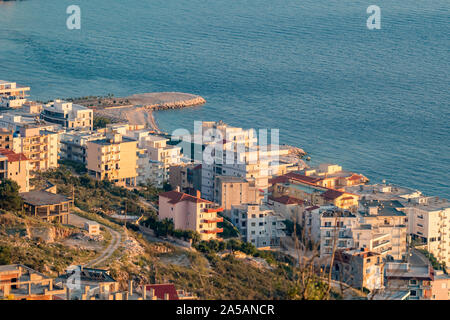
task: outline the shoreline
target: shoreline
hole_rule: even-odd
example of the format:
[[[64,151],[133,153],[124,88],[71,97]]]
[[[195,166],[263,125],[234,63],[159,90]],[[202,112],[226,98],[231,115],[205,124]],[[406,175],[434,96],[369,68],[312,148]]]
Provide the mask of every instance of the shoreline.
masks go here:
[[[158,111],[176,109],[182,109],[205,104],[206,100],[200,96],[191,94],[176,92],[159,92],[157,93],[151,93],[137,94],[123,98],[118,98],[115,100],[122,100],[128,103],[125,105],[112,105],[101,106],[100,100],[98,106],[86,105],[94,110],[94,116],[98,116],[110,119],[114,122],[123,122],[124,120],[131,124],[143,124],[159,133],[163,132],[159,128],[155,119],[153,111]]]

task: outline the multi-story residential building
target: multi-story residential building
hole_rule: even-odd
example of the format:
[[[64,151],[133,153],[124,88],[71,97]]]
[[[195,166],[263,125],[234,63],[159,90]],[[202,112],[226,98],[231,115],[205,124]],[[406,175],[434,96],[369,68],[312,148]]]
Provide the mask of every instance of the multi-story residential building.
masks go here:
[[[28,101],[26,102],[25,102],[20,110],[23,114],[30,115],[39,116],[41,113],[43,109],[43,105],[40,103],[33,101]]]
[[[32,127],[39,128],[42,130],[52,131],[56,132],[59,131],[60,127],[59,125],[45,122],[44,120],[40,120],[36,115],[29,115],[22,112],[20,114],[17,110],[6,113],[0,114],[0,128],[3,128],[13,132],[13,135],[19,132],[20,128],[28,128]]]
[[[180,163],[182,164],[170,166],[169,171],[169,183],[172,188],[176,188],[179,187],[181,191],[190,194],[194,190],[201,190],[201,184],[198,182],[200,178],[198,174],[199,170],[194,169],[199,165],[192,163]]]
[[[218,158],[224,157],[222,161],[215,161],[211,165],[204,161],[202,164],[202,193],[204,193],[205,198],[217,201],[214,199],[215,181],[216,176],[232,176],[244,178],[255,186],[267,198],[268,182],[268,177],[269,159],[262,157],[259,151],[247,151],[236,153],[235,163],[231,163],[226,160],[225,152],[218,156]]]
[[[343,282],[354,288],[363,289],[367,289],[371,291],[383,289],[384,277],[384,267],[383,260],[380,254],[362,249],[364,250],[337,250],[334,257],[332,272],[332,279]]]
[[[136,185],[137,169],[137,141],[123,136],[115,131],[107,132],[105,138],[86,142],[87,164],[88,173],[97,179],[102,180],[108,180],[120,185]]]
[[[406,260],[407,240],[407,217],[404,212],[400,211],[404,206],[398,201],[360,200],[360,207],[357,213],[360,224],[369,224],[372,226],[377,228],[379,234],[389,234],[392,247],[391,251],[388,254],[388,258],[399,261]]]
[[[22,106],[26,102],[27,92],[30,91],[30,87],[21,86],[14,82],[5,81],[0,79],[0,106],[8,108],[18,108]]]
[[[23,200],[23,208],[25,213],[35,217],[37,217],[45,221],[56,221],[62,224],[69,224],[69,218],[70,210],[74,200],[63,195],[41,190],[36,190],[19,194]]]
[[[305,202],[301,200],[288,196],[283,196],[277,197],[269,196],[267,203],[274,211],[281,214],[285,219],[290,220],[302,225],[303,223],[303,218],[304,206]]]
[[[271,186],[269,190],[271,191],[273,197],[289,196],[303,201],[307,204],[320,206],[325,205],[334,205],[343,209],[357,209],[359,196],[354,194],[325,187],[319,185],[321,178],[315,178],[292,172],[289,173],[272,179],[270,181]]]
[[[28,192],[30,187],[29,184],[29,161],[23,153],[16,153],[11,150],[5,149],[0,149],[0,180],[9,179],[14,181],[18,184],[20,188],[19,192]]]
[[[440,263],[445,263],[446,267],[450,266],[450,202],[444,199],[440,199],[436,197],[419,197],[410,200],[405,206],[403,210],[408,216],[408,232],[412,235],[412,239],[424,244],[427,250],[435,256]]]
[[[450,300],[450,275],[446,274],[441,270],[435,270],[434,279],[431,284],[431,300]]]
[[[285,219],[280,215],[276,213],[265,205],[255,204],[244,204],[236,206],[232,206],[232,211],[231,219],[233,224],[237,227],[245,241],[251,243],[257,247],[278,247],[282,238],[286,236],[285,231],[286,226],[283,222]]]
[[[0,128],[0,148],[3,149],[12,149],[13,145],[13,131],[5,128]]]
[[[20,127],[18,133],[15,134],[13,140],[13,151],[17,153],[23,153],[29,159],[30,165],[30,171],[44,171],[49,169],[58,167],[59,139],[59,133],[45,130],[38,126],[23,126],[25,127]]]
[[[83,106],[74,104],[71,102],[60,100],[55,100],[55,101],[46,105],[41,115],[42,119],[46,121],[60,125],[65,128],[70,129],[93,130],[93,110]]]
[[[231,217],[231,212],[232,206],[235,206],[248,203],[260,203],[263,198],[263,195],[254,184],[254,180],[250,182],[244,178],[233,176],[216,176],[214,185],[215,185],[214,197],[224,210],[224,214],[229,217]]]
[[[337,208],[333,209],[322,210],[319,215],[320,223],[320,258],[328,258],[333,252],[333,250],[354,248],[354,244],[352,230],[354,228],[358,225],[358,221],[356,215],[346,210]]]
[[[61,133],[60,144],[60,158],[82,163],[83,164],[87,164],[87,142],[96,140],[105,139],[105,134],[101,132],[96,132],[88,131],[84,132],[72,131]]]
[[[344,171],[343,172],[342,167],[336,164],[329,164],[325,163],[318,166],[319,167],[305,169],[301,172],[306,176],[311,177],[316,179],[316,183],[317,185],[329,188],[338,189],[343,187],[350,186],[359,185],[367,183],[370,180],[361,174],[356,174],[352,172]]]
[[[217,213],[224,210],[214,203],[201,198],[199,192],[194,196],[177,191],[171,191],[159,194],[159,211],[158,215],[160,220],[169,219],[173,221],[175,230],[190,230],[198,232],[200,235],[201,240],[208,240],[217,239],[217,235],[223,232],[223,229],[217,227],[217,223],[223,221],[223,217],[218,217]]]
[[[391,262],[385,264],[385,285],[388,290],[393,291],[409,291],[409,295],[408,300],[428,300],[432,298],[432,283],[434,279],[434,272],[432,266],[412,265],[409,263],[401,263]]]
[[[139,141],[138,162],[138,177],[137,182],[145,184],[149,182],[153,183],[156,187],[162,187],[164,183],[169,181],[170,166],[181,165],[181,147],[166,144],[169,139],[159,136],[149,134],[148,131],[133,131],[132,134],[133,138]]]
[[[366,250],[380,254],[384,259],[391,253],[392,249],[391,238],[391,233],[381,233],[380,229],[376,226],[373,226],[369,224],[360,224],[359,226],[355,227],[352,231],[354,243],[355,248],[360,249]]]

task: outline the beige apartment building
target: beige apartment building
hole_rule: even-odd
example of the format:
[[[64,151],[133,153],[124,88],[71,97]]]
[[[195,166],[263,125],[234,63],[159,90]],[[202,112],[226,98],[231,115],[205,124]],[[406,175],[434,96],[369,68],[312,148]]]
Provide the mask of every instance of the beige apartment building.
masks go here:
[[[215,181],[215,191],[214,197],[216,200],[224,210],[225,215],[231,218],[231,212],[232,206],[236,206],[249,203],[258,204],[260,203],[264,196],[255,185],[253,181],[249,181],[244,178],[232,176],[216,176]]]
[[[343,187],[359,185],[365,184],[370,180],[363,175],[343,170],[342,167],[336,164],[331,164],[323,163],[316,167],[312,168],[305,169],[303,172],[305,176],[317,179],[316,183],[321,186],[329,188],[338,189]]]
[[[214,203],[200,197],[200,192],[197,193],[197,196],[193,196],[177,191],[169,191],[159,195],[159,220],[170,219],[173,221],[175,230],[190,230],[198,232],[200,234],[201,240],[208,240],[217,239],[217,235],[223,232],[223,229],[217,227],[217,223],[223,221],[223,217],[218,217],[216,213],[223,211],[223,209]]]
[[[403,210],[408,216],[408,231],[412,238],[424,244],[426,249],[436,257],[439,262],[445,263],[447,267],[450,266],[450,202],[444,199],[440,199],[436,197],[419,197],[410,200],[405,206]]]
[[[435,270],[434,273],[434,279],[431,283],[431,300],[450,300],[450,275],[442,273],[444,272],[440,270]]]
[[[100,180],[108,180],[120,185],[136,185],[137,170],[137,141],[127,138],[116,132],[108,132],[105,139],[101,139],[92,141],[87,141],[86,145],[87,161],[87,168],[90,175]]]
[[[25,155],[20,153],[16,153],[11,150],[5,149],[0,149],[0,180],[7,179],[13,180],[18,184],[20,188],[19,192],[28,192],[30,187],[29,184],[29,161]]]
[[[13,151],[17,153],[23,153],[29,159],[30,165],[30,171],[44,171],[49,169],[58,167],[59,137],[59,133],[43,130],[38,126],[25,126],[19,128],[19,134],[13,138]]]
[[[354,194],[342,191],[321,186],[319,183],[321,179],[307,176],[293,172],[274,178],[270,180],[271,187],[270,188],[273,197],[289,196],[303,201],[307,204],[320,206],[327,205],[333,205],[342,209],[353,210],[357,208],[358,204],[359,196]]]

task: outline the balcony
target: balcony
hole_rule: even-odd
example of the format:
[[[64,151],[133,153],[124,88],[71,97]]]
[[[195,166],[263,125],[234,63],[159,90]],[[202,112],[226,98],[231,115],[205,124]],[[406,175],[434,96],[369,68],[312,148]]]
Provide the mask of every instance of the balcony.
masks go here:
[[[216,207],[212,208],[205,208],[204,211],[206,213],[221,212],[224,210],[223,208],[219,207]]]
[[[203,219],[203,222],[201,223],[214,223],[223,222],[223,218],[221,217],[217,217],[215,218],[211,218]]]
[[[223,232],[223,228],[215,228],[217,229],[203,230],[202,229],[201,233],[212,234],[217,233],[221,233]]]

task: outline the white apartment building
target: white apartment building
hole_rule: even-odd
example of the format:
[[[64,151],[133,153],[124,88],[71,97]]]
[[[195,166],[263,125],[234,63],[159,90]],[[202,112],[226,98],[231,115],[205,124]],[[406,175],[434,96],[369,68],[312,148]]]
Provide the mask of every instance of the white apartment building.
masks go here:
[[[181,164],[181,147],[169,145],[166,144],[169,139],[160,136],[148,134],[148,131],[142,130],[135,131],[128,131],[127,135],[138,141],[138,167],[137,171],[138,175],[137,180],[137,184],[141,183],[145,184],[151,182],[158,187],[162,187],[165,181],[169,181],[169,176],[170,166],[179,165]]]
[[[425,244],[427,250],[435,256],[439,262],[444,263],[450,267],[450,202],[444,199],[440,199],[436,197],[421,197],[412,200],[407,204],[403,210],[408,215],[408,232],[412,235],[412,239],[414,239]]]
[[[407,241],[407,226],[408,220],[407,215],[403,212],[404,206],[397,200],[390,201],[368,200],[361,200],[359,204],[359,209],[357,213],[360,224],[369,224],[377,229],[379,234],[390,234],[391,248],[388,254],[390,260],[402,261],[406,259]]]
[[[22,127],[28,127],[32,126],[34,127],[38,127],[42,130],[55,131],[59,131],[59,126],[55,124],[50,123],[46,123],[45,121],[38,119],[34,116],[30,115],[31,116],[24,116],[22,112],[22,114],[18,114],[16,109],[14,112],[10,112],[6,113],[0,115],[0,128],[3,128],[14,131],[18,131]]]
[[[82,163],[87,165],[87,142],[97,140],[103,139],[107,136],[103,132],[83,131],[69,131],[61,134],[60,139],[60,158],[73,161]]]
[[[65,128],[71,130],[75,129],[92,130],[93,128],[93,110],[86,107],[69,102],[57,99],[53,102],[46,105],[41,115],[42,119],[46,121],[60,125]]]
[[[263,205],[255,204],[242,204],[244,205],[233,206],[231,211],[232,215],[232,222],[240,231],[243,239],[259,248],[264,247],[278,247],[280,244],[280,239],[286,236],[285,231],[286,226],[283,222],[284,218],[267,207]]]
[[[16,84],[18,83],[2,80],[0,80],[0,107],[13,108],[18,108],[22,106],[27,100],[27,92],[30,91],[30,87],[22,86]]]
[[[319,215],[320,221],[320,258],[325,258],[331,256],[333,250],[354,248],[354,244],[352,230],[354,228],[358,225],[358,221],[356,215],[347,210],[343,210],[338,208],[322,210]]]
[[[378,227],[367,224],[361,224],[352,230],[354,245],[356,249],[360,249],[367,250],[371,252],[375,252],[381,255],[385,259],[392,249],[391,234],[387,233],[382,233]]]

